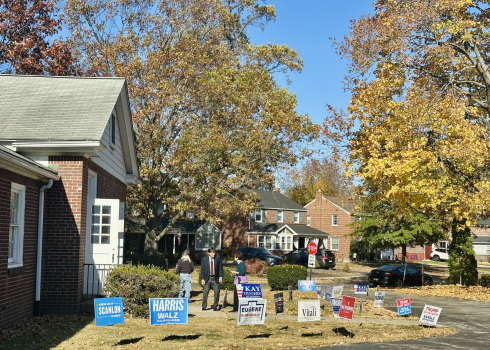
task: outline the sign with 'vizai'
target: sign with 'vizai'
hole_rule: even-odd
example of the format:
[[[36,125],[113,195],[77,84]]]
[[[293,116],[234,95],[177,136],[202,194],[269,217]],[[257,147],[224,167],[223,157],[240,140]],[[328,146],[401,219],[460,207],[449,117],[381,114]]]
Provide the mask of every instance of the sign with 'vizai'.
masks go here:
[[[150,325],[180,324],[188,324],[188,298],[159,298],[157,299],[149,299],[150,315]]]
[[[301,291],[315,291],[315,288],[316,282],[311,280],[298,280],[298,290]]]
[[[313,321],[321,321],[320,302],[319,300],[302,300],[298,302],[298,322]]]
[[[242,284],[242,297],[245,298],[262,298],[262,295],[261,288],[260,284]]]
[[[98,298],[94,299],[95,322],[96,326],[103,326],[119,324],[125,323],[124,322],[123,300],[122,297],[114,297],[112,298]]]

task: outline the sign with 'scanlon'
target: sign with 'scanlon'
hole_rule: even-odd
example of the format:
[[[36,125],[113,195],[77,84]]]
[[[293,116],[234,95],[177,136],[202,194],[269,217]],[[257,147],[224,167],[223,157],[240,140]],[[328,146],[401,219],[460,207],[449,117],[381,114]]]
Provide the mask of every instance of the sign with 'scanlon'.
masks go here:
[[[266,305],[267,300],[259,298],[239,298],[239,304],[237,322],[237,326],[251,324],[264,324],[265,321]]]
[[[316,285],[315,281],[309,280],[298,280],[298,290],[301,291],[315,291],[315,285]]]
[[[112,298],[98,298],[94,299],[95,322],[96,326],[103,326],[119,324],[125,323],[124,322],[123,300],[122,297],[114,297]]]
[[[439,317],[442,310],[442,308],[429,305],[425,305],[422,313],[420,318],[420,322],[423,323],[430,324],[428,325],[434,326],[436,325]]]
[[[298,322],[313,321],[321,321],[320,302],[319,300],[299,300],[298,303]]]
[[[180,324],[188,324],[188,298],[159,298],[157,299],[149,299],[150,315],[150,325]]]

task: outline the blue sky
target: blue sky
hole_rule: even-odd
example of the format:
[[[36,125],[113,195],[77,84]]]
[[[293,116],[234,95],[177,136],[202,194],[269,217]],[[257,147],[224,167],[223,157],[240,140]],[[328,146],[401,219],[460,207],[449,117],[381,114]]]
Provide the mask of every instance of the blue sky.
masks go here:
[[[345,110],[350,97],[349,93],[343,91],[342,80],[346,72],[347,62],[335,53],[330,37],[340,39],[349,32],[350,20],[359,17],[364,14],[373,13],[372,0],[352,0],[346,1],[324,0],[270,0],[266,3],[275,5],[277,20],[268,24],[263,32],[258,28],[254,28],[247,33],[254,44],[261,44],[272,43],[285,44],[296,50],[303,61],[304,67],[302,73],[289,75],[293,83],[289,86],[289,90],[296,94],[298,103],[297,111],[301,114],[309,114],[313,122],[321,124],[327,115],[325,106],[328,102],[337,109],[341,108]],[[286,86],[285,78],[277,76],[277,80],[281,85]]]

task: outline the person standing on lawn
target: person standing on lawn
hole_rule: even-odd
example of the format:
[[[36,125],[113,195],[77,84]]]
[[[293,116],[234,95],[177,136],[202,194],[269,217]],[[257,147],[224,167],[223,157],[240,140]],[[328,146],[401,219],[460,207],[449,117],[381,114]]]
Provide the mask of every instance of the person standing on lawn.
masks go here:
[[[238,310],[239,302],[237,289],[237,285],[242,283],[246,283],[247,282],[246,275],[246,268],[245,263],[243,260],[243,254],[240,252],[236,252],[238,253],[235,253],[234,259],[237,264],[236,271],[231,271],[232,274],[235,275],[235,282],[234,297],[233,312],[237,312]]]
[[[201,270],[200,275],[201,283],[204,287],[203,296],[202,309],[204,312],[207,308],[207,300],[210,288],[212,286],[214,293],[214,302],[211,308],[215,311],[219,310],[218,309],[220,293],[220,285],[223,279],[223,268],[220,257],[216,252],[215,248],[209,248],[207,254],[201,260]]]
[[[182,257],[179,260],[176,267],[176,272],[180,277],[180,287],[178,297],[181,298],[183,297],[183,291],[185,288],[185,298],[190,299],[191,283],[191,274],[194,270],[194,266],[188,254],[187,249],[182,253]]]

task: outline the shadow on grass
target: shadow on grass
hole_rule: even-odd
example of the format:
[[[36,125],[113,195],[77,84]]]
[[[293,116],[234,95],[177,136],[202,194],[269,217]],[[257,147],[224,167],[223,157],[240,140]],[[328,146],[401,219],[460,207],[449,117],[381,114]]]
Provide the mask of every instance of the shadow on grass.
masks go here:
[[[340,328],[335,328],[331,330],[338,334],[339,334],[345,337],[347,337],[354,338],[355,334],[353,333],[352,333],[344,327]]]
[[[133,344],[137,343],[145,337],[138,337],[140,338],[124,339],[123,339],[116,343],[115,346],[126,345]]]
[[[249,335],[244,338],[245,339],[263,338],[268,338],[273,334],[257,334],[255,335]]]
[[[322,337],[323,335],[323,333],[321,332],[319,333],[304,333],[300,336],[305,337]]]
[[[171,335],[166,337],[161,340],[164,341],[181,341],[194,340],[199,338],[200,336],[201,338],[201,334],[194,334],[192,335]]]

